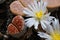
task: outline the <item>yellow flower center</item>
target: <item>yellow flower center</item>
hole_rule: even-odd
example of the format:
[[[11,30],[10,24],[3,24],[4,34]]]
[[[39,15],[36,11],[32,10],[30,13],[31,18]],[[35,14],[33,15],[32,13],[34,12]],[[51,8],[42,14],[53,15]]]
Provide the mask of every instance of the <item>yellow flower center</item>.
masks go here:
[[[60,40],[60,34],[56,32],[55,32],[50,36],[52,36],[52,40]]]
[[[38,12],[36,12],[35,16],[38,20],[39,19],[43,16],[43,11],[42,10]]]

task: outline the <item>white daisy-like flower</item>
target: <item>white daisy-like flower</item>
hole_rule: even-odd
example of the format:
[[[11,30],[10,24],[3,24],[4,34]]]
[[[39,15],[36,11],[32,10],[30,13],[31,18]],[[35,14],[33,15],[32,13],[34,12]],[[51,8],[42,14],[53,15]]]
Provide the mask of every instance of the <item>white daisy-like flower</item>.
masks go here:
[[[60,26],[59,26],[59,22],[58,19],[55,19],[55,21],[53,21],[52,25],[48,25],[48,27],[46,29],[44,29],[47,33],[44,33],[44,32],[38,32],[39,33],[38,36],[42,37],[42,38],[45,38],[45,40],[60,40]],[[47,34],[47,33],[49,33]],[[46,30],[47,29],[47,30]]]
[[[46,13],[47,10],[46,5],[47,7],[47,2],[43,2],[43,0],[39,0],[41,1],[39,3],[37,0],[33,0],[35,1],[29,5],[28,4],[29,10],[28,8],[24,8],[23,13],[27,14],[26,15],[26,17],[31,17],[25,20],[26,23],[25,23],[29,28],[33,26],[34,24],[34,28],[37,29],[38,29],[38,25],[41,24],[42,28],[46,28],[45,24],[48,23],[48,25],[51,21],[49,20],[51,20],[55,17],[50,16],[49,17],[50,13]]]

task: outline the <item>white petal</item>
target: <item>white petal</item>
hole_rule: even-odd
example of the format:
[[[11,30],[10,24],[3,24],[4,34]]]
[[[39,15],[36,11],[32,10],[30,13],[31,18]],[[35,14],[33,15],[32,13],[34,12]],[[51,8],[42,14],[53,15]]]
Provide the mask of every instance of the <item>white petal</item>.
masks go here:
[[[27,6],[34,12],[34,10],[32,6],[30,5]]]
[[[47,9],[45,5],[42,6],[42,10],[45,14],[46,13]]]
[[[38,29],[39,22],[37,21],[35,21],[34,26],[35,29]]]
[[[43,19],[44,23],[49,24],[52,22],[44,20]]]
[[[27,18],[29,19],[25,19],[25,21],[28,21],[35,18]]]
[[[46,7],[48,3],[46,0],[44,3],[44,7]]]
[[[32,14],[26,11],[24,11],[22,12],[28,15],[26,16],[34,16]]]
[[[52,24],[51,26],[48,22],[42,21],[45,23],[46,27],[45,29],[42,29],[51,34],[52,32],[53,34],[54,29],[53,31]]]
[[[46,13],[47,9],[47,8],[42,7],[42,10],[44,14]]]
[[[50,20],[49,16],[50,18],[50,13],[45,14],[42,18],[42,20]]]
[[[59,21],[58,19],[54,19],[53,24],[53,28],[54,26],[55,31],[60,32]]]
[[[40,21],[41,25],[42,28],[45,29],[46,29],[46,26],[43,21]]]
[[[38,2],[39,9],[40,11],[40,2]]]
[[[46,6],[47,8],[47,2],[44,2],[44,4],[42,8],[44,12],[45,14],[47,10]]]
[[[33,14],[33,12],[27,8],[24,8],[23,12],[26,14],[30,14],[28,15]]]
[[[37,0],[34,0],[34,4],[36,8],[37,12],[38,11],[38,7]]]
[[[26,11],[24,11],[22,12],[26,14],[26,17],[34,16],[32,14]]]
[[[36,11],[36,7],[35,7],[34,3],[31,3],[32,8],[33,6],[34,11]]]
[[[37,32],[39,33],[38,36],[40,36],[42,38],[50,38],[52,37],[47,34],[43,32]]]
[[[27,25],[29,28],[32,27],[35,22],[35,21],[32,17],[30,20],[28,19],[25,20],[29,20],[24,24]]]
[[[40,0],[40,8],[44,7],[43,6],[43,0]]]
[[[50,13],[48,13],[47,15],[46,13],[46,17],[50,20],[54,19],[56,17],[50,16]]]
[[[47,17],[50,16],[51,13],[48,13],[44,15]]]
[[[53,19],[56,17],[51,16],[47,17],[52,20]]]

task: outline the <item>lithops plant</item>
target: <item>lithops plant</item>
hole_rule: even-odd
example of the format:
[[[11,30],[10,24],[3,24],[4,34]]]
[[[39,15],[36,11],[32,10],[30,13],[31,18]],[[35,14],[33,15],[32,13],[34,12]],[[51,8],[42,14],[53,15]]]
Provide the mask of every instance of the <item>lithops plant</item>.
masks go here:
[[[48,3],[47,7],[50,8],[55,8],[60,6],[60,0],[43,0],[45,1],[49,2]]]
[[[25,33],[26,29],[25,24],[24,26],[24,21],[23,17],[22,17],[18,15],[19,16],[15,16],[12,21],[13,22],[9,24],[7,30],[7,34],[8,34],[14,37],[19,37],[23,35]]]
[[[11,3],[10,8],[11,12],[16,15],[20,15],[23,16],[24,15],[22,11],[24,7],[23,6],[19,1],[15,1]]]
[[[23,12],[24,7],[27,7],[28,6],[27,3],[28,5],[31,0],[30,1],[18,0],[16,1],[15,1],[10,4],[10,8],[11,12],[15,15],[18,15],[25,16],[25,14]]]

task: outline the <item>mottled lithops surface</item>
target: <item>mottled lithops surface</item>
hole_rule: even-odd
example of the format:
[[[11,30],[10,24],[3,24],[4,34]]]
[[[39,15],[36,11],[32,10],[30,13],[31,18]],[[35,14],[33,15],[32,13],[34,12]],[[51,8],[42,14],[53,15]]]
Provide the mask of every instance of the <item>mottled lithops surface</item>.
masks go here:
[[[24,16],[23,11],[24,6],[18,1],[15,1],[10,4],[10,10],[14,13],[12,14]]]
[[[24,22],[25,24],[24,19],[22,16],[17,16],[13,18],[12,23],[13,24],[14,24],[19,31],[23,30],[24,28],[24,24],[25,26]]]
[[[22,31],[24,30],[24,20],[22,16],[15,16],[13,19],[11,25],[10,23],[7,29],[8,33],[12,35],[17,34]]]
[[[18,29],[12,24],[9,24],[8,28],[7,29],[9,34],[12,35],[19,33]]]

